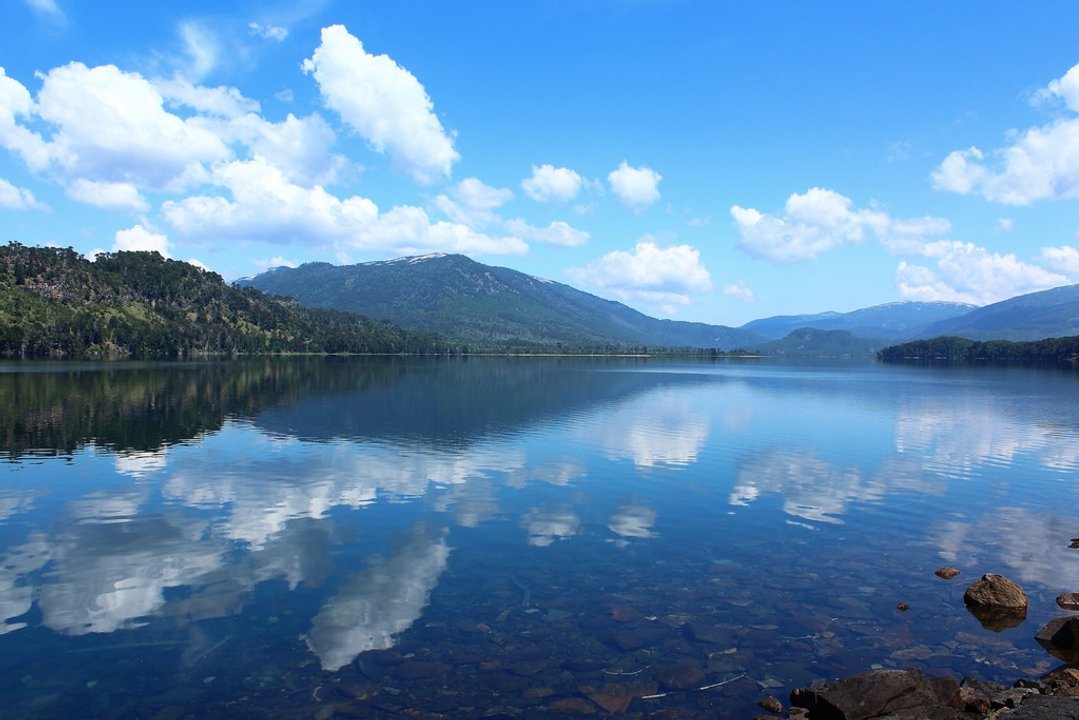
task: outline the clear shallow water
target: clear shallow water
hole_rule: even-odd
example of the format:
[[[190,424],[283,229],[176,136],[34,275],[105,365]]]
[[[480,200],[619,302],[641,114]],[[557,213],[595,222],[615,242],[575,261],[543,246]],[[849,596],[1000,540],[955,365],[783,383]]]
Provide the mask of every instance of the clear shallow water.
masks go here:
[[[1079,551],[1067,547],[1079,533],[1079,377],[1047,371],[732,363],[544,360],[378,361],[333,358],[171,365],[2,365],[0,374],[0,718],[369,717],[544,717],[624,709],[632,715],[746,717],[765,695],[875,666],[914,667],[1008,681],[1050,670],[1056,663],[1032,640],[1062,591],[1079,591]],[[999,572],[1024,585],[1032,601],[1025,624],[998,634],[985,629],[963,609],[962,590],[982,572]],[[949,583],[932,574],[946,563],[964,573]]]

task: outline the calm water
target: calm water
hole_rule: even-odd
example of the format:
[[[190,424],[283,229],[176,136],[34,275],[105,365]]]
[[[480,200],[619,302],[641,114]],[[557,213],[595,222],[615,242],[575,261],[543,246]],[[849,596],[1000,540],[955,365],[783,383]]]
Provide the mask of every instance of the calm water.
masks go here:
[[[1057,610],[1056,594],[1079,589],[1079,550],[1067,549],[1079,526],[1079,376],[1047,371],[790,365],[777,363],[530,360],[392,361],[316,359],[169,365],[0,365],[0,718],[114,718],[547,717],[611,711],[666,717],[747,717],[767,694],[877,666],[918,668],[1009,681],[1056,666],[1032,636]],[[1032,600],[1026,623],[998,634],[985,629],[963,609],[962,592],[982,572],[1001,572],[1024,586]],[[961,577],[943,582],[932,571],[945,563],[960,568]]]

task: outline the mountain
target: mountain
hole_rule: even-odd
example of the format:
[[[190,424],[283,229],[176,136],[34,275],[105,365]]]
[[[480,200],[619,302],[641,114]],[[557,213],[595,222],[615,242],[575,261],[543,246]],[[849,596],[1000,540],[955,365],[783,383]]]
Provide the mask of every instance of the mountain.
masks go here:
[[[412,330],[432,332],[475,346],[529,349],[565,345],[577,347],[630,346],[717,348],[730,349],[760,342],[762,338],[752,331],[708,324],[654,319],[615,301],[605,300],[563,284],[506,268],[483,265],[462,255],[434,254],[344,266],[313,262],[296,268],[278,268],[239,282],[275,295],[291,297],[305,306],[361,313]]]
[[[848,330],[824,330],[813,328],[801,328],[790,333],[784,337],[753,346],[753,350],[765,355],[777,356],[831,358],[846,358],[871,357],[888,343],[879,339],[857,336]]]
[[[977,306],[963,303],[941,302],[896,302],[874,306],[845,313],[830,312],[808,315],[778,316],[755,320],[742,326],[742,329],[751,330],[769,339],[780,339],[797,329],[808,328],[823,330],[845,330],[857,336],[892,341],[920,337],[925,329],[934,323],[957,317],[975,310]]]
[[[998,340],[1027,341],[1053,337],[1065,337],[1079,335],[1079,284],[1075,284],[1023,295],[979,308],[958,317],[934,323],[919,333],[918,337],[927,338],[943,336],[959,336],[975,340]]]
[[[293,302],[267,296],[252,288],[239,289],[226,284],[219,275],[180,261],[166,260],[155,252],[100,253],[93,262],[70,248],[28,247],[13,243],[0,247],[0,356],[24,358],[43,357],[173,357],[196,354],[261,354],[279,352],[330,352],[373,353],[438,351],[435,339],[411,334],[389,325],[351,314],[301,308]]]

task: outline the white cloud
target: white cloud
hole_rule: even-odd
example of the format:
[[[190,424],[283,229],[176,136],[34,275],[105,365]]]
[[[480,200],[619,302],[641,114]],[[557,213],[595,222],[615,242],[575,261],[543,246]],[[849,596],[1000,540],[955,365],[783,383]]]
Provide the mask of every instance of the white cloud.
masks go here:
[[[614,193],[626,207],[638,212],[659,200],[660,196],[658,186],[663,177],[652,169],[645,167],[630,167],[626,161],[622,161],[619,167],[608,175],[608,180]]]
[[[945,158],[931,176],[934,188],[964,194],[976,193],[991,201],[1017,205],[1027,205],[1039,199],[1079,198],[1079,78],[1079,65],[1075,65],[1061,78],[1034,94],[1035,102],[1062,101],[1066,109],[1065,115],[1045,125],[1011,133],[1012,140],[1009,146],[987,153],[976,147],[954,151]]]
[[[205,77],[217,67],[222,52],[218,40],[210,29],[195,21],[188,21],[180,24],[179,31],[188,60],[188,64],[185,75],[198,79]]]
[[[460,157],[453,147],[453,138],[443,128],[433,109],[433,104],[424,87],[409,71],[401,67],[388,55],[368,55],[360,41],[339,24],[322,29],[321,43],[312,56],[303,63],[304,70],[314,76],[326,104],[340,114],[343,120],[366,140],[375,151],[388,153],[394,163],[420,183],[428,184],[449,176],[453,165]]]
[[[264,271],[278,267],[284,267],[295,268],[299,266],[298,262],[286,258],[279,255],[273,257],[268,260],[254,260],[253,263],[260,271]]]
[[[532,175],[521,182],[521,186],[529,197],[538,202],[568,202],[579,194],[584,184],[583,177],[573,170],[565,167],[556,168],[549,164],[538,166],[532,165]]]
[[[253,34],[264,39],[274,40],[280,42],[287,38],[288,34],[288,29],[280,26],[263,24],[253,21],[248,24],[249,31]]]
[[[1019,261],[1014,254],[992,253],[981,247],[958,241],[943,240],[925,244],[919,254],[936,262],[933,268],[901,261],[896,272],[896,283],[901,296],[908,300],[965,302],[982,305],[1000,301],[1015,296],[1066,284],[1067,278],[1060,274]]]
[[[752,208],[732,205],[731,214],[741,238],[738,246],[751,256],[776,262],[796,262],[816,259],[821,254],[845,244],[857,244],[864,240],[867,230],[875,234],[891,252],[900,252],[911,246],[920,246],[926,237],[939,235],[950,231],[950,223],[944,219],[928,217],[897,221],[883,211],[872,209],[854,209],[851,199],[832,190],[814,187],[803,194],[792,194],[788,199],[782,216],[769,215]]]
[[[1011,232],[1014,228],[1014,223],[1012,219],[1008,218],[999,218],[997,222],[997,227],[999,231],[1006,232]]]
[[[553,221],[545,229],[532,226],[520,218],[514,218],[505,222],[505,229],[512,234],[525,240],[538,242],[549,245],[564,247],[574,247],[586,244],[590,236],[588,232],[575,228],[563,221]]]
[[[499,219],[493,211],[513,199],[513,192],[509,189],[490,186],[475,178],[468,178],[458,183],[451,192],[452,198],[444,193],[436,196],[433,205],[453,221],[472,226],[482,226],[495,222]]]
[[[257,101],[244,97],[238,89],[224,86],[214,87],[197,86],[179,76],[169,79],[158,79],[152,83],[166,100],[174,104],[186,106],[205,114],[227,118],[234,118],[249,113],[258,113],[261,107]]]
[[[79,178],[67,187],[67,195],[76,201],[109,210],[124,212],[144,212],[148,210],[149,206],[136,187],[130,183],[116,182],[97,182]]]
[[[0,177],[0,208],[15,210],[33,209],[42,210],[50,210],[47,205],[38,201],[30,190],[18,187]]]
[[[742,301],[750,302],[754,302],[756,298],[753,292],[743,280],[736,283],[728,285],[724,288],[723,293],[726,297]]]
[[[164,235],[152,232],[142,225],[136,225],[130,228],[116,232],[112,251],[156,251],[164,257],[169,258],[168,240]]]
[[[219,196],[194,196],[164,203],[161,210],[169,224],[183,235],[247,239],[415,254],[437,251],[488,254],[518,254],[527,252],[527,245],[518,238],[498,238],[479,233],[460,223],[432,222],[422,208],[400,205],[384,213],[369,199],[357,195],[341,200],[320,186],[303,187],[291,182],[280,169],[259,158],[225,163],[214,168],[212,181],[230,191],[232,200]]]
[[[1042,248],[1039,259],[1043,265],[1055,271],[1071,277],[1079,277],[1079,250],[1071,246],[1062,246],[1058,247],[1048,247]]]
[[[676,245],[662,248],[648,237],[637,242],[633,252],[613,251],[583,268],[572,268],[566,272],[575,283],[609,291],[619,298],[629,301],[634,300],[660,306],[666,314],[672,314],[674,305],[684,305],[690,302],[689,293],[711,291],[711,279],[707,269],[701,264],[699,250],[688,245]]]
[[[22,84],[7,75],[4,68],[0,66],[0,144],[7,149],[20,155],[25,163],[33,170],[43,170],[48,164],[48,148],[44,140],[37,134],[18,124],[18,119],[30,117],[36,110],[30,93]]]
[[[38,95],[37,114],[56,129],[47,147],[48,159],[71,176],[110,182],[124,182],[157,188],[186,182],[200,173],[201,163],[229,158],[231,152],[224,142],[195,118],[186,120],[165,111],[161,94],[152,84],[136,73],[126,73],[111,65],[89,68],[80,63],[72,63],[52,70],[44,76],[42,88]]]
[[[279,123],[269,122],[256,114],[247,114],[233,120],[219,130],[221,136],[238,141],[248,146],[252,154],[281,170],[289,180],[310,186],[327,184],[335,181],[340,171],[348,166],[348,161],[342,156],[331,153],[337,138],[332,128],[317,113],[300,119],[290,113]]]
[[[32,10],[54,22],[62,23],[66,23],[67,19],[65,15],[54,0],[26,0],[26,2]]]

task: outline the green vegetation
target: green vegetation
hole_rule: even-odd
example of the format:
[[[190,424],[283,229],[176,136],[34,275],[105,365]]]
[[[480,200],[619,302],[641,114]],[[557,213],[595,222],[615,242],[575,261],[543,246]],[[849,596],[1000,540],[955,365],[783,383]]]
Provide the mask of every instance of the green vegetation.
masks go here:
[[[156,358],[189,356],[282,353],[439,353],[448,349],[433,336],[416,334],[354,314],[304,308],[291,301],[271,297],[251,288],[236,288],[226,284],[220,276],[183,262],[165,259],[155,252],[120,252],[100,255],[92,262],[72,249],[29,247],[14,243],[0,248],[0,355],[15,358]]]
[[[1060,365],[1075,364],[1079,358],[1079,336],[1046,339],[1034,341],[1014,342],[1005,340],[975,341],[959,337],[950,336],[910,342],[882,349],[877,355],[878,359],[888,362],[906,362],[968,364]]]

